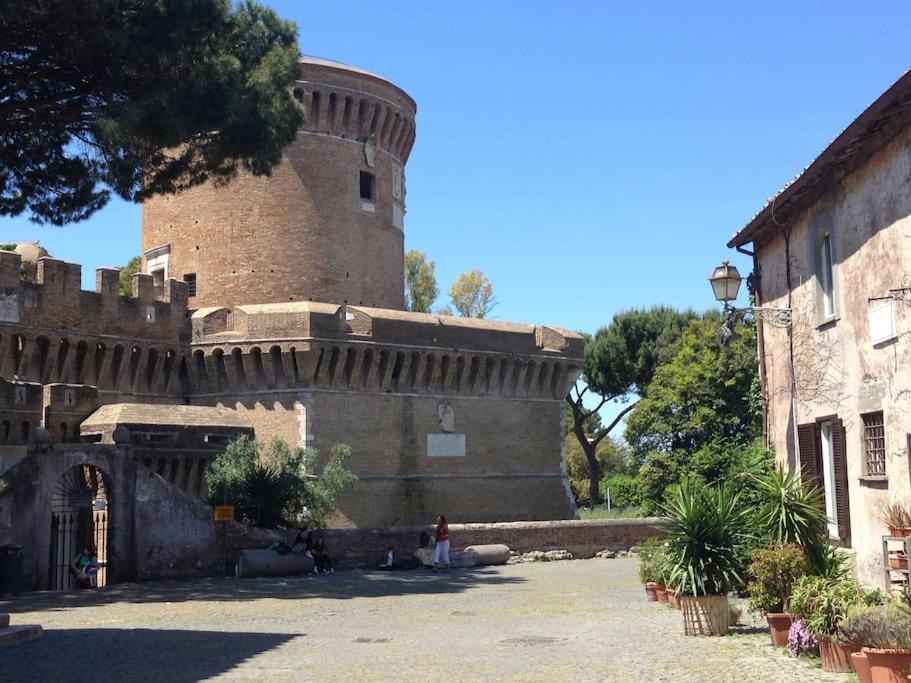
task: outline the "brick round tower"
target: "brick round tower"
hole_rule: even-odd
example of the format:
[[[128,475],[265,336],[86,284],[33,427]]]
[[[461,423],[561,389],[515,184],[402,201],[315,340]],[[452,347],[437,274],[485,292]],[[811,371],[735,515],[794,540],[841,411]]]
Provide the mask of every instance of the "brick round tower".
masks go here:
[[[306,110],[306,122],[269,178],[242,174],[226,186],[203,185],[173,196],[159,196],[144,202],[142,225],[143,271],[154,274],[156,283],[172,277],[189,282],[191,308],[310,300],[397,309],[403,308],[403,221],[405,206],[404,168],[415,139],[415,103],[407,93],[385,79],[365,71],[331,61],[307,57],[301,61],[293,93]]]

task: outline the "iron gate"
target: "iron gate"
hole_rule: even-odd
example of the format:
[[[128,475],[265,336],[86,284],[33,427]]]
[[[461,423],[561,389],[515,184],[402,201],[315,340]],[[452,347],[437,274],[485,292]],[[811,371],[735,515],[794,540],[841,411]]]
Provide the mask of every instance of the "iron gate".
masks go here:
[[[106,585],[109,550],[109,535],[111,530],[108,491],[104,476],[98,469],[88,465],[78,465],[63,474],[58,481],[52,500],[50,563],[50,576],[49,587],[54,590],[71,590],[76,587],[71,565],[77,554],[87,547],[94,547],[99,565],[96,582],[99,587]]]

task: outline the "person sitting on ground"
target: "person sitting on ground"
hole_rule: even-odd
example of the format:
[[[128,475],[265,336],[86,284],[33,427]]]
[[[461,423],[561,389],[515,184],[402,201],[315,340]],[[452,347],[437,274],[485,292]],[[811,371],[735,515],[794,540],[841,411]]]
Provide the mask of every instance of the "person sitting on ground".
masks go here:
[[[396,568],[395,555],[393,546],[388,546],[385,557],[383,562],[379,565],[379,569],[383,571],[390,571]]]
[[[89,546],[84,546],[83,550],[75,556],[70,566],[70,573],[73,577],[77,587],[84,588],[93,587],[92,580],[86,570],[92,563],[95,552],[93,547]],[[93,573],[97,581],[97,570]]]
[[[331,559],[326,548],[325,538],[321,537],[317,539],[312,551],[314,559],[314,573],[334,573]]]
[[[286,555],[292,553],[307,553],[309,557],[312,557],[312,544],[313,534],[305,526],[299,530],[294,542],[290,545],[282,541],[276,541],[270,544],[267,549],[275,551],[281,555]]]
[[[434,548],[431,541],[431,537],[429,533],[425,531],[422,531],[419,539],[419,548],[413,553],[423,567],[433,567]]]
[[[294,552],[303,552],[310,557],[313,557],[312,551],[314,539],[312,530],[309,529],[307,525],[303,525],[299,531],[295,540],[292,545]]]
[[[100,568],[100,564],[97,558],[97,553],[92,549],[89,563],[85,565],[83,572],[87,577],[92,588],[98,588],[98,572]]]

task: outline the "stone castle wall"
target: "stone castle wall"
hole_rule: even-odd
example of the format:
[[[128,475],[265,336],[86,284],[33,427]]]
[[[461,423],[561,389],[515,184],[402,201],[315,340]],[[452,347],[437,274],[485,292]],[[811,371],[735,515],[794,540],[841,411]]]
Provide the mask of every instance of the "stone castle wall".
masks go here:
[[[96,291],[81,291],[81,266],[44,256],[36,262],[34,282],[23,278],[21,257],[16,253],[0,250],[0,377],[9,380],[0,385],[0,443],[25,443],[33,429],[43,423],[57,442],[78,439],[78,424],[100,404],[122,400],[154,402],[177,400],[186,390],[186,382],[180,374],[188,340],[186,284],[170,279],[156,292],[150,275],[138,274],[133,279],[133,297],[119,296],[119,270],[103,267],[96,272]]]
[[[332,444],[342,442],[352,445],[351,467],[361,478],[356,490],[341,500],[339,524],[359,526],[415,524],[446,510],[459,511],[462,521],[568,518],[576,512],[566,486],[561,454],[563,397],[581,369],[582,338],[555,328],[346,306],[296,303],[198,311],[193,317],[193,356],[189,371],[194,403],[237,409],[265,441],[276,435],[295,445],[316,447],[325,455]]]
[[[556,328],[404,312],[403,237],[406,194],[404,168],[415,141],[416,104],[404,91],[381,77],[337,63],[304,58],[291,93],[305,111],[305,123],[269,178],[242,173],[227,186],[203,185],[172,196],[154,197],[143,204],[142,271],[133,281],[134,297],[118,296],[118,271],[99,268],[95,293],[80,291],[81,267],[44,256],[23,272],[19,255],[0,251],[0,379],[0,443],[28,443],[36,424],[45,426],[54,442],[79,439],[78,425],[99,405],[132,402],[226,406],[241,412],[262,442],[278,435],[293,445],[318,447],[324,454],[337,441],[352,445],[351,466],[361,479],[356,490],[343,499],[338,524],[369,526],[422,523],[443,511],[462,521],[563,518],[575,515],[563,464],[563,397],[581,371],[582,337]]]
[[[382,79],[347,67],[331,66],[316,60],[304,60],[293,92],[308,117],[293,143],[285,149],[282,163],[266,178],[243,173],[226,186],[206,184],[172,196],[154,197],[144,203],[142,246],[145,255],[157,248],[167,248],[167,276],[195,279],[195,293],[190,302],[192,307],[270,303],[289,301],[332,301],[385,308],[403,308],[403,228],[405,201],[404,167],[414,141],[415,103],[402,90]],[[365,173],[372,181],[369,200],[362,198],[362,177]]]

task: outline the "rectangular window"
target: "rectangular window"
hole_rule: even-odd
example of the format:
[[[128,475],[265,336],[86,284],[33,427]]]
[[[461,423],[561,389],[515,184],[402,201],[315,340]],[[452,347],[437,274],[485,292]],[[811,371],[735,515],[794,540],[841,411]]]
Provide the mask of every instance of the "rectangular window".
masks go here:
[[[885,475],[885,443],[884,418],[882,410],[861,415],[863,423],[865,462],[865,470],[868,475]]]
[[[847,546],[851,543],[849,495],[845,430],[843,424],[837,417],[820,419],[818,422],[798,425],[798,445],[800,465],[803,479],[807,484],[818,487],[823,494],[823,503],[830,537]]]
[[[820,270],[819,277],[822,301],[822,311],[825,318],[829,318],[835,315],[835,299],[833,269],[831,238],[831,234],[826,234],[823,238],[820,247]]]
[[[375,178],[374,174],[364,171],[360,171],[360,198],[365,201],[374,202],[375,200]]]
[[[838,538],[838,513],[836,503],[836,497],[834,475],[834,457],[833,426],[831,422],[820,423],[819,435],[820,441],[820,452],[822,464],[825,507],[829,533],[831,538]]]
[[[197,278],[195,273],[187,273],[182,277],[188,286],[188,296],[192,297],[196,297],[197,285]]]

